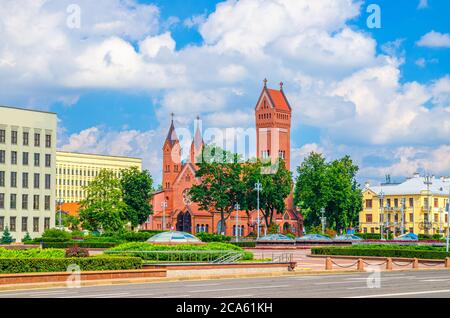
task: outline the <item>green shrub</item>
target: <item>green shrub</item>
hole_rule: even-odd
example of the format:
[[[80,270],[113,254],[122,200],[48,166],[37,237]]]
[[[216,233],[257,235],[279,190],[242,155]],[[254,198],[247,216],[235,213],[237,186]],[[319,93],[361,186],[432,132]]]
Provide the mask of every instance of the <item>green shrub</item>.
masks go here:
[[[418,234],[419,241],[420,240],[439,240],[443,239],[443,236],[440,234]]]
[[[196,236],[198,238],[203,242],[230,242],[232,238],[232,237],[219,234],[209,233],[203,232],[199,232],[201,233],[197,233]]]
[[[42,235],[42,239],[53,239],[70,240],[71,238],[71,233],[66,231],[54,228],[52,229],[46,229]]]
[[[36,258],[61,258],[65,256],[65,251],[61,249],[41,249],[37,248],[33,249],[10,249],[0,248],[0,258],[23,258],[27,259]]]
[[[232,244],[217,242],[213,242],[203,245],[184,244],[172,245],[153,244],[144,242],[132,242],[119,245],[106,251],[105,254],[116,255],[130,255],[142,258],[144,260],[151,260],[168,261],[172,260],[185,261],[204,261],[214,259],[224,255],[225,252],[230,252],[234,251],[241,254],[243,259],[248,260],[253,259],[253,254],[244,250],[240,247]],[[164,253],[147,253],[144,251],[161,251]],[[134,253],[117,253],[115,252],[129,251]],[[209,254],[201,251],[211,251]],[[184,251],[192,251],[192,253],[188,253]],[[166,251],[170,251],[172,253],[167,253]]]
[[[69,242],[43,242],[42,246],[44,249],[51,248],[61,248],[65,249],[71,247],[78,246],[84,248],[110,248],[115,246],[119,244],[120,243],[114,242],[98,242],[73,241]]]
[[[78,265],[82,271],[111,270],[115,270],[138,269],[142,268],[142,259],[135,257],[85,257],[83,258],[35,258],[31,259],[15,258],[0,258],[0,273],[20,273],[43,272],[66,272],[69,265],[74,264]]]
[[[381,236],[380,237],[380,233],[355,233],[355,235],[363,239],[368,240],[379,240]]]
[[[239,242],[231,242],[229,243],[238,246],[242,248],[252,248],[256,247],[256,241],[243,241]]]
[[[426,259],[443,259],[446,257],[450,257],[450,253],[446,253],[444,250],[430,249],[411,249],[398,247],[398,248],[367,248],[359,247],[361,248],[352,247],[354,248],[344,247],[315,247],[311,249],[311,253],[315,255],[335,255],[358,256],[368,256],[391,257],[413,258]]]

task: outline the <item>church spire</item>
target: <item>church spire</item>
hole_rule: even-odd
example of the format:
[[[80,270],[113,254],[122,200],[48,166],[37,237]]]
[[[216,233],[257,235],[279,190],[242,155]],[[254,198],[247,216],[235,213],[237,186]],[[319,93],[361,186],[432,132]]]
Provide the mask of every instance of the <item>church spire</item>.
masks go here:
[[[169,142],[172,147],[177,140],[178,142],[178,138],[175,130],[174,123],[174,113],[171,113],[171,124],[169,129],[168,134],[166,138],[166,142]]]

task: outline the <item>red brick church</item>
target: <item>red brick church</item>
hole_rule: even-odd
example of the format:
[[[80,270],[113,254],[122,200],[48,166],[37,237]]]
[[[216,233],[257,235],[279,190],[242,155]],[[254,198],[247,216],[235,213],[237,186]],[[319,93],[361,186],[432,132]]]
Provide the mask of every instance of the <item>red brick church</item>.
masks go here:
[[[191,144],[189,159],[182,162],[181,157],[181,146],[175,130],[173,118],[163,148],[163,168],[162,185],[163,189],[155,193],[152,201],[154,212],[143,225],[143,229],[154,230],[169,229],[188,232],[193,234],[201,232],[216,233],[220,232],[220,213],[212,211],[201,210],[197,204],[190,201],[188,194],[190,187],[200,181],[194,176],[197,169],[195,159],[201,150],[204,143],[198,126]],[[280,90],[267,88],[267,80],[264,80],[264,86],[255,107],[255,114],[257,137],[257,156],[261,158],[270,158],[274,159],[278,156],[285,160],[287,169],[290,169],[290,138],[291,116],[292,109],[283,91],[283,83],[280,83]],[[303,233],[303,218],[293,205],[292,193],[286,200],[286,210],[282,213],[278,213],[274,219],[281,233],[290,232],[298,236]],[[232,236],[238,231],[241,237],[257,233],[257,211],[253,211],[248,214],[244,211],[238,211],[238,228],[236,232],[236,212],[232,212],[231,216],[225,222],[225,234]],[[265,225],[262,214],[260,214],[261,236],[266,232]],[[165,219],[166,226],[162,226]]]

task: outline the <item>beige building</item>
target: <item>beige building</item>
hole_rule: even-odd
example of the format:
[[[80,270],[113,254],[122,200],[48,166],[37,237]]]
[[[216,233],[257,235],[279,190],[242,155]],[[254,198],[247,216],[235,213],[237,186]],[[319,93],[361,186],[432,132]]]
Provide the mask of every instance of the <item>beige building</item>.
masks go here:
[[[55,113],[36,111],[11,107],[0,106],[0,232],[7,226],[16,241],[21,241],[28,231],[31,237],[40,236],[45,229],[54,227],[55,221],[55,176],[56,138],[57,118]]]
[[[136,158],[117,156],[111,156],[92,154],[56,151],[56,195],[58,199],[62,199],[64,203],[79,202],[85,198],[85,193],[83,187],[88,185],[99,173],[103,169],[107,169],[113,171],[118,176],[120,176],[120,170],[136,167],[140,170],[142,169],[142,159]]]
[[[367,184],[363,192],[363,211],[361,211],[359,218],[360,230],[366,233],[380,233],[380,228],[385,234],[388,229],[390,233],[400,234],[403,226],[405,233],[410,232],[417,234],[444,234],[448,226],[448,213],[446,210],[449,198],[450,178],[438,178],[432,177],[428,178],[415,174],[414,176],[399,184],[384,184],[380,186],[371,186]]]

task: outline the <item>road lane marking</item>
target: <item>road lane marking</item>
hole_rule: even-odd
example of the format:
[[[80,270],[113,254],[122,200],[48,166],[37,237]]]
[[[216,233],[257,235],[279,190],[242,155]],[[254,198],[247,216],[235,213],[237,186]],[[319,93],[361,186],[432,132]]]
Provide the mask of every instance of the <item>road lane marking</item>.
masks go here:
[[[358,296],[354,296],[344,297],[347,298],[365,298],[384,297],[392,297],[399,296],[418,295],[430,294],[441,293],[450,293],[450,289],[445,289],[447,290],[434,290],[426,291],[408,292],[398,293],[380,294],[368,295]]]
[[[57,298],[102,298],[109,297],[120,296],[129,295],[128,291],[123,293],[118,293],[100,294],[82,294],[72,295],[60,297]]]
[[[241,295],[225,296],[217,296],[212,298],[242,298],[246,297],[249,298],[255,296],[251,294],[247,294],[245,295]]]
[[[24,292],[10,293],[0,293],[0,297],[9,296],[13,296],[18,295],[27,297],[32,296],[50,295],[57,294],[66,294],[66,291],[56,291],[38,292],[30,292],[22,291]]]
[[[420,280],[423,282],[445,282],[450,281],[450,278],[446,278],[448,279],[428,279]]]
[[[151,298],[183,298],[190,297],[190,295],[184,294],[182,295],[172,295],[156,296]]]
[[[289,285],[274,285],[272,286],[261,286],[247,287],[229,288],[215,289],[205,290],[191,291],[191,293],[201,293],[208,292],[227,291],[239,290],[256,289],[265,289],[274,288],[289,287]]]
[[[213,284],[205,284],[189,285],[185,285],[182,287],[202,287],[213,286],[222,285],[219,283],[215,283]]]

